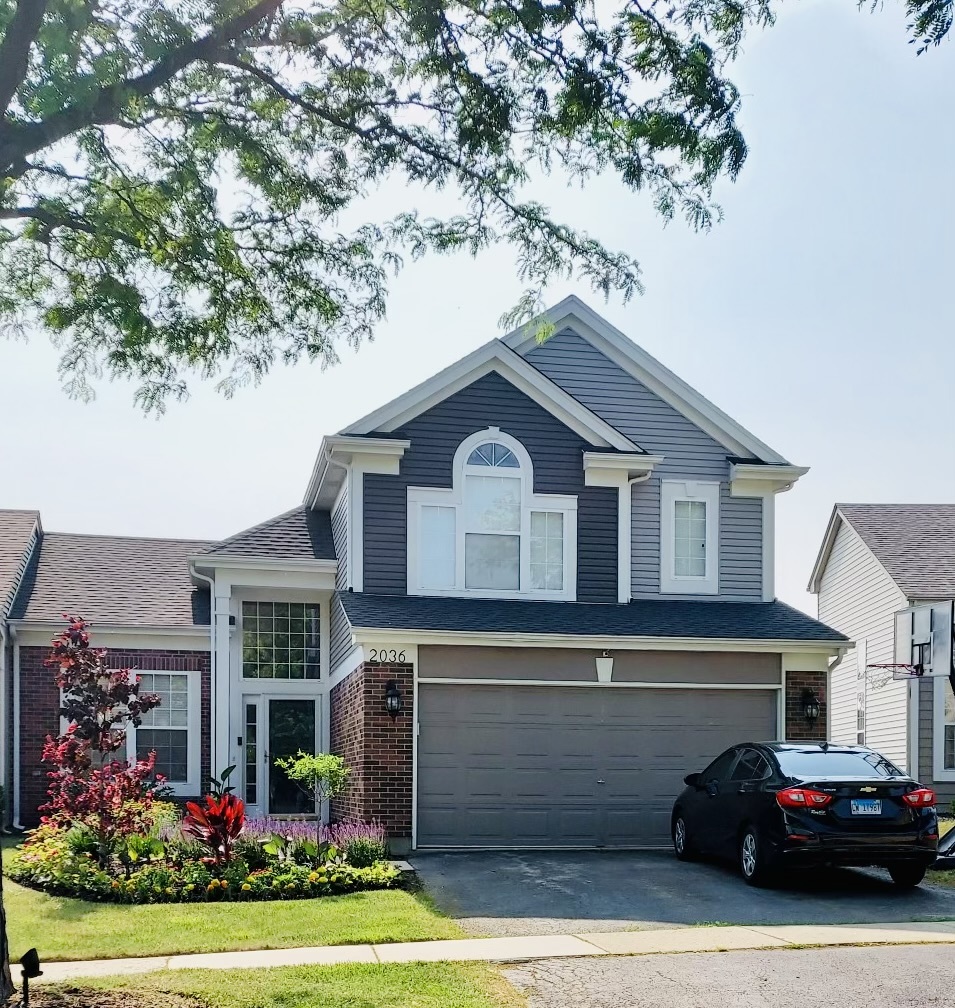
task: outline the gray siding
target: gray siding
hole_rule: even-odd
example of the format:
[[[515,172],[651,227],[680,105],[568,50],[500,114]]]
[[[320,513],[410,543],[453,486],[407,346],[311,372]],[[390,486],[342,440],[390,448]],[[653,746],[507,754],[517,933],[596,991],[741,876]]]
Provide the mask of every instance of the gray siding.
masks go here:
[[[728,450],[576,334],[566,329],[525,355],[532,365],[648,452],[666,456],[650,480],[633,488],[632,589],[633,598],[658,597],[660,585],[660,479],[718,480],[722,483],[720,513],[720,568],[719,595],[711,598],[727,601],[759,601],[762,597],[762,509],[760,499],[730,497],[727,483],[729,474]]]
[[[410,439],[411,446],[402,457],[399,476],[364,475],[364,591],[370,593],[405,594],[407,589],[407,486],[451,486],[453,456],[460,442],[475,432],[494,425],[521,441],[533,461],[535,492],[569,494],[578,496],[577,600],[597,602],[616,602],[616,544],[617,504],[615,488],[584,487],[582,453],[590,445],[497,373],[487,374],[387,436]]]
[[[348,588],[348,499],[347,488],[344,488],[334,506],[331,513],[332,536],[337,560],[336,587],[340,590]]]
[[[919,747],[919,762],[918,777],[922,783],[933,788],[937,792],[939,812],[947,813],[951,811],[950,804],[955,801],[955,781],[935,781],[934,776],[933,762],[934,678],[925,678],[918,683],[919,709],[918,733]]]
[[[334,672],[336,667],[348,654],[352,648],[351,629],[341,603],[337,596],[332,596],[330,604],[330,672]]]

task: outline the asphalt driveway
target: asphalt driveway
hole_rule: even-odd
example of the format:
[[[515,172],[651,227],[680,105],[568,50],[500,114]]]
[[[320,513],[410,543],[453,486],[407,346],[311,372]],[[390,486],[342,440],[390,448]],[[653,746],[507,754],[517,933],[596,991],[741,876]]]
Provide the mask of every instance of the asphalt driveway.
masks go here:
[[[747,887],[732,868],[710,863],[681,864],[668,852],[554,852],[458,852],[417,854],[411,859],[425,886],[440,908],[457,918],[465,930],[476,935],[525,935],[668,927],[701,923],[762,924],[820,923],[858,923],[955,918],[955,890],[926,884],[915,890],[899,891],[882,871],[843,870],[792,875],[780,888],[761,890]]]

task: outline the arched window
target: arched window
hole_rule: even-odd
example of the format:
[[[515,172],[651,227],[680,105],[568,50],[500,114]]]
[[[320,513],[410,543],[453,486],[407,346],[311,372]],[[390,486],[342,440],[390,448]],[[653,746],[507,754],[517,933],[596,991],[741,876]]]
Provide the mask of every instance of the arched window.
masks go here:
[[[576,566],[576,496],[535,494],[531,457],[520,442],[494,427],[465,439],[455,453],[451,489],[408,488],[408,591],[412,594],[474,594],[486,597],[525,597],[567,599],[575,598]]]

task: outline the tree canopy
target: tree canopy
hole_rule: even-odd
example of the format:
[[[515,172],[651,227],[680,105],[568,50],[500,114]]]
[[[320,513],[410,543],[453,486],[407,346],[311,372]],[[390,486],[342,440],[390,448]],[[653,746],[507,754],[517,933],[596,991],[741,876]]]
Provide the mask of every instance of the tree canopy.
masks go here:
[[[612,170],[629,189],[646,193],[660,213],[705,229],[715,217],[711,188],[720,176],[736,177],[748,152],[736,120],[741,98],[726,72],[746,33],[773,22],[770,0],[245,0],[0,0],[0,329],[47,330],[62,347],[61,369],[68,392],[86,395],[91,377],[103,372],[136,380],[138,401],[148,410],[185,393],[189,374],[217,377],[226,391],[263,375],[277,359],[335,361],[335,345],[368,339],[385,310],[389,280],[409,258],[459,249],[474,254],[503,242],[515,252],[524,293],[509,321],[531,317],[545,282],[574,274],[600,292],[628,298],[641,287],[638,262],[562,222],[528,195],[529,180],[557,168],[576,181]],[[365,220],[365,196],[391,182],[454,192],[456,212],[436,218],[404,205],[381,219]],[[951,26],[953,0],[906,0],[910,37],[920,51],[943,40]]]

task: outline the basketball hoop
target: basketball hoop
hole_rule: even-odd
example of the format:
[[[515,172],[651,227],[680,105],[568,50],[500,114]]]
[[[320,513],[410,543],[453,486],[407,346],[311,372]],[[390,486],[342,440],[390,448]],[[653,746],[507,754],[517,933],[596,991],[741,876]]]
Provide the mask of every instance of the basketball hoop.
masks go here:
[[[886,685],[891,681],[903,681],[916,680],[923,677],[925,670],[923,665],[919,664],[889,663],[866,665],[866,673],[873,687],[880,688]]]

